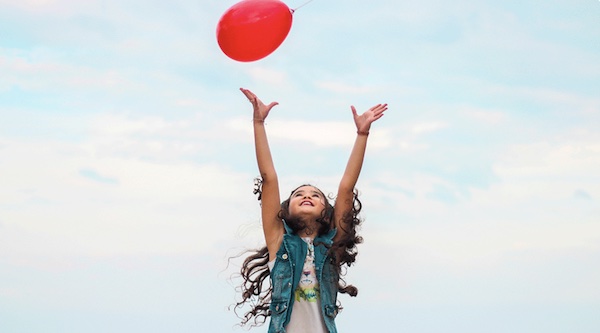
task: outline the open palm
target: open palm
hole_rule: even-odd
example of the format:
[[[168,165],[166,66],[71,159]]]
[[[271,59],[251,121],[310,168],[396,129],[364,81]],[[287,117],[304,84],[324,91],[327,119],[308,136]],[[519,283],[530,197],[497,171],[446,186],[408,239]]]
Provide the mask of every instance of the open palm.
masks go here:
[[[382,117],[387,109],[387,104],[377,104],[366,111],[360,115],[358,115],[355,107],[351,105],[351,109],[353,114],[355,124],[358,132],[361,133],[368,133],[372,123]]]
[[[259,99],[257,97],[254,93],[247,89],[241,88],[240,89],[248,99],[252,103],[254,111],[254,121],[264,121],[268,115],[271,109],[276,105],[278,105],[278,102],[273,102],[267,105],[266,105]]]

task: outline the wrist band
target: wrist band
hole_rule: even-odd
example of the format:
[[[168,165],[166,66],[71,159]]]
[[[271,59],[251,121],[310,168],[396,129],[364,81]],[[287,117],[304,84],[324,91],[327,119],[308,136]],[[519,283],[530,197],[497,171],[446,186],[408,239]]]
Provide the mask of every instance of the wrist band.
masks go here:
[[[362,131],[357,131],[358,136],[359,135],[363,135],[367,136],[369,135],[369,131],[366,132]]]

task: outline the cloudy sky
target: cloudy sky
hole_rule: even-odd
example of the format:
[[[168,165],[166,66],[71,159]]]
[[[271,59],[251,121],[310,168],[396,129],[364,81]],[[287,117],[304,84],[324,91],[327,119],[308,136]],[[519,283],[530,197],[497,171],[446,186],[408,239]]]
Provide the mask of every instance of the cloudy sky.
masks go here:
[[[266,102],[279,101],[266,124],[283,193],[306,181],[334,194],[354,138],[350,104],[363,110],[377,103],[389,103],[390,109],[372,128],[366,162],[358,186],[364,206],[363,243],[357,263],[346,278],[360,289],[358,298],[340,296],[344,309],[337,319],[340,332],[476,333],[600,332],[600,3],[596,0],[314,1],[296,11],[291,32],[278,50],[263,60],[243,64],[227,58],[217,46],[215,31],[219,18],[235,1],[145,0],[0,0],[0,331],[4,333],[123,332],[245,332],[228,306],[236,299],[234,278],[239,262],[228,258],[262,244],[258,203],[252,193],[253,179],[258,173],[253,154],[251,108],[238,87],[248,87]],[[301,0],[287,0],[290,9],[303,5]],[[266,332],[266,326],[249,331]]]

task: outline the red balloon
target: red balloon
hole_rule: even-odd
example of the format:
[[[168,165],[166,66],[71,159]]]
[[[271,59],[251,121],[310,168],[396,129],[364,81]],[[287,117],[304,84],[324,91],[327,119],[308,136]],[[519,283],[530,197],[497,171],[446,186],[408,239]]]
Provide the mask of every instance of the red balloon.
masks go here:
[[[258,60],[267,56],[277,49],[286,38],[291,28],[292,22],[292,11],[281,0],[243,0],[227,10],[220,19],[217,28],[217,40],[222,51],[229,57],[237,61],[246,62]]]

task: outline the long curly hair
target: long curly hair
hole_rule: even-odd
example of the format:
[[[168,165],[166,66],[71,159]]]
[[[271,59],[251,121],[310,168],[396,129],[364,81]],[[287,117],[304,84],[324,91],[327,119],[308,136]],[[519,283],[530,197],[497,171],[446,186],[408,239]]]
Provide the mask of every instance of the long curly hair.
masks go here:
[[[264,324],[271,314],[269,309],[271,301],[272,291],[269,278],[270,271],[268,267],[269,255],[268,248],[265,246],[257,250],[248,251],[249,255],[243,262],[240,272],[243,282],[239,288],[242,299],[233,305],[235,312],[249,305],[250,309],[241,316],[241,326],[256,326]],[[353,297],[357,296],[358,290],[354,285],[348,285],[342,277],[344,273],[342,270],[343,266],[349,267],[355,262],[358,252],[356,246],[364,240],[358,235],[357,230],[362,221],[358,216],[362,208],[362,204],[358,197],[358,192],[355,188],[351,208],[343,217],[340,226],[345,236],[331,245],[328,250],[328,254],[334,261],[339,278],[338,285],[338,292],[348,294]],[[311,185],[305,184],[294,189],[286,200],[281,203],[281,208],[278,215],[292,230],[294,234],[309,227],[299,219],[289,215],[289,205],[291,196],[298,188]],[[317,235],[321,236],[327,233],[335,227],[334,214],[334,208],[321,190],[319,190],[326,201],[325,208],[317,220],[318,226]],[[258,201],[262,199],[262,179],[256,178],[254,184],[254,194],[258,194]]]

